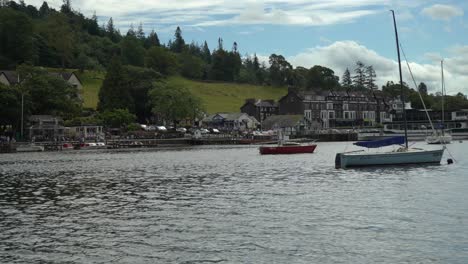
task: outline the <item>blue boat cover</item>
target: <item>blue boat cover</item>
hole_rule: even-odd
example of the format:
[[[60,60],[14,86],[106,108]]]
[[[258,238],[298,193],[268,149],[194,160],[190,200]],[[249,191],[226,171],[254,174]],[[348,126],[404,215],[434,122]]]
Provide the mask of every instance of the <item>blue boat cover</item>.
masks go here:
[[[400,145],[405,143],[405,137],[403,136],[395,136],[397,137],[393,137],[380,140],[372,141],[362,141],[354,143],[354,145],[370,148],[377,148],[385,146],[400,144]]]

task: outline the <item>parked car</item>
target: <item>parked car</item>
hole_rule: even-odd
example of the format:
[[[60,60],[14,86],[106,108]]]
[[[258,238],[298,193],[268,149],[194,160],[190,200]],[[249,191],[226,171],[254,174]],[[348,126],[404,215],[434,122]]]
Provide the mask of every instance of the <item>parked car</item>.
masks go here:
[[[176,129],[176,131],[182,133],[186,133],[187,131],[187,129],[182,127],[180,127]]]

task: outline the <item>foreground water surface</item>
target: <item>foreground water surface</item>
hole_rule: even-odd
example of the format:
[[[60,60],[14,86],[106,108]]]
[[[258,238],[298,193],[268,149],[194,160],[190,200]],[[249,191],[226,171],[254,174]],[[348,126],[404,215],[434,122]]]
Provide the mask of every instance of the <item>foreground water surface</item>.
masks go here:
[[[448,147],[456,162],[446,166],[447,151],[441,166],[392,167],[342,170],[334,169],[334,153],[349,148],[350,143],[319,143],[315,154],[276,156],[260,156],[256,147],[238,147],[226,146],[130,151],[78,151],[0,155],[0,263],[377,263],[468,263],[468,143],[455,142]]]

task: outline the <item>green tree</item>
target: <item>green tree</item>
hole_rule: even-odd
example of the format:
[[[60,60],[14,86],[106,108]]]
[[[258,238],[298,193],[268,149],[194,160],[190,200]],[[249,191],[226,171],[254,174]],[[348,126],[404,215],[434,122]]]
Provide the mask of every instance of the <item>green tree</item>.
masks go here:
[[[106,110],[98,115],[99,120],[101,120],[101,122],[105,127],[112,128],[124,128],[131,124],[136,120],[136,116],[128,111],[128,109],[115,109],[111,110]]]
[[[140,21],[140,23],[136,32],[136,36],[139,41],[144,42],[145,38],[145,34],[144,32],[142,23]]]
[[[177,60],[176,56],[172,53],[161,47],[152,47],[147,53],[146,60],[145,58],[146,66],[164,75],[168,75],[176,72],[178,67]]]
[[[334,89],[340,86],[339,81],[339,76],[334,75],[334,71],[326,67],[316,65],[309,69],[306,79],[307,83],[307,89],[314,89],[327,90]]]
[[[28,65],[22,65],[17,68],[22,90],[25,95],[25,107],[28,112],[35,114],[48,114],[60,116],[66,119],[72,118],[80,113],[81,109],[81,101],[78,96],[77,88],[70,85],[58,75],[53,75],[40,68],[36,68]]]
[[[160,118],[166,121],[173,123],[175,128],[179,122],[179,121],[187,119],[193,120],[198,117],[200,117],[203,111],[203,106],[201,101],[202,100],[192,94],[185,88],[180,86],[165,84],[161,83],[160,85],[149,92],[149,95],[152,107],[152,112]]]
[[[40,17],[45,17],[50,13],[50,9],[47,3],[47,2],[44,1],[39,10],[39,13]]]
[[[145,45],[144,45],[146,49],[148,49],[155,46],[158,47],[160,46],[160,42],[158,36],[154,30],[152,30],[148,36],[145,41]]]
[[[174,41],[170,47],[171,51],[175,52],[176,53],[181,53],[185,47],[185,42],[182,36],[182,32],[179,26],[178,26],[175,32],[174,37]]]
[[[184,51],[179,55],[179,59],[180,71],[181,75],[187,78],[195,79],[199,79],[202,78],[205,65],[203,60],[201,58],[191,55],[188,51]]]
[[[211,54],[210,50],[206,41],[205,41],[203,45],[202,52],[202,57],[206,64],[210,64],[211,62]]]
[[[163,77],[154,70],[146,68],[130,66],[124,67],[128,77],[128,85],[129,87],[131,100],[134,102],[133,111],[137,118],[140,123],[147,123],[151,116],[151,106],[149,102],[148,92],[155,87],[155,83]]]
[[[282,85],[289,84],[289,82],[291,75],[292,69],[292,65],[281,55],[271,54],[269,58],[270,67],[269,72],[270,70],[270,79],[273,85],[279,86]]]
[[[102,84],[99,94],[98,110],[101,111],[119,109],[127,109],[133,112],[134,103],[130,95],[129,85],[128,81],[129,81],[127,74],[124,69],[118,57],[114,57],[111,62],[107,70],[106,76]]]
[[[372,65],[365,67],[365,87],[370,90],[378,89],[375,83],[376,74],[374,69]]]
[[[32,33],[33,35],[33,25],[30,18],[22,13],[13,10],[9,8],[0,8],[0,66],[8,68],[12,68],[16,65],[27,61],[32,62],[34,61],[35,51],[34,52]]]
[[[365,88],[366,78],[365,66],[361,61],[357,61],[355,71],[354,69],[355,74],[352,78],[353,82],[353,87],[358,90],[362,90]]]
[[[1,113],[0,118],[0,126],[13,126],[14,132],[19,126],[19,121],[21,117],[21,98],[19,90],[14,86],[6,86],[0,83],[0,102],[2,115]]]
[[[352,86],[352,81],[350,73],[348,68],[347,67],[343,75],[341,82],[341,86],[347,90],[350,90]]]
[[[423,95],[427,95],[428,89],[427,91],[427,87],[425,83],[421,82],[418,86],[418,88],[419,92]]]
[[[62,14],[59,13],[48,16],[47,30],[46,32],[49,44],[55,49],[57,50],[60,55],[62,68],[65,68],[68,62],[71,60],[73,52],[74,44],[73,46],[74,40],[73,32],[67,21],[67,18]]]
[[[142,46],[138,40],[135,35],[127,34],[127,36],[123,38],[123,39],[120,44],[121,50],[121,56],[123,64],[128,65],[140,66],[144,66],[145,50]]]

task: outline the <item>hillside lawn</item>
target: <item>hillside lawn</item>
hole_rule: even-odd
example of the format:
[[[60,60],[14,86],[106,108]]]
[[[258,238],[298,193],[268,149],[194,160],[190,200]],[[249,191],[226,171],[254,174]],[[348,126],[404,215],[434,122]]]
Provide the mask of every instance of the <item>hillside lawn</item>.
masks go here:
[[[282,87],[260,86],[256,85],[229,83],[213,82],[205,82],[189,80],[178,76],[173,76],[166,79],[168,84],[179,85],[187,88],[195,95],[201,98],[208,114],[220,112],[240,112],[240,107],[245,103],[245,99],[249,98],[270,99],[277,100],[287,94],[287,87]],[[96,109],[98,101],[98,93],[105,76],[104,72],[85,71],[82,73],[75,71],[79,78],[83,84],[82,96],[84,100],[84,107]]]
[[[277,100],[287,94],[287,87],[256,86],[256,85],[229,83],[207,82],[194,81],[179,77],[168,77],[168,83],[179,85],[186,87],[195,95],[201,98],[204,104],[206,112],[210,114],[220,112],[240,112],[240,107],[245,103],[245,99],[251,98],[266,99],[272,99]]]
[[[83,85],[83,90],[81,94],[84,101],[83,103],[83,107],[97,109],[99,91],[105,76],[104,72],[89,71],[85,71],[81,74],[79,71],[75,71],[75,72]]]

